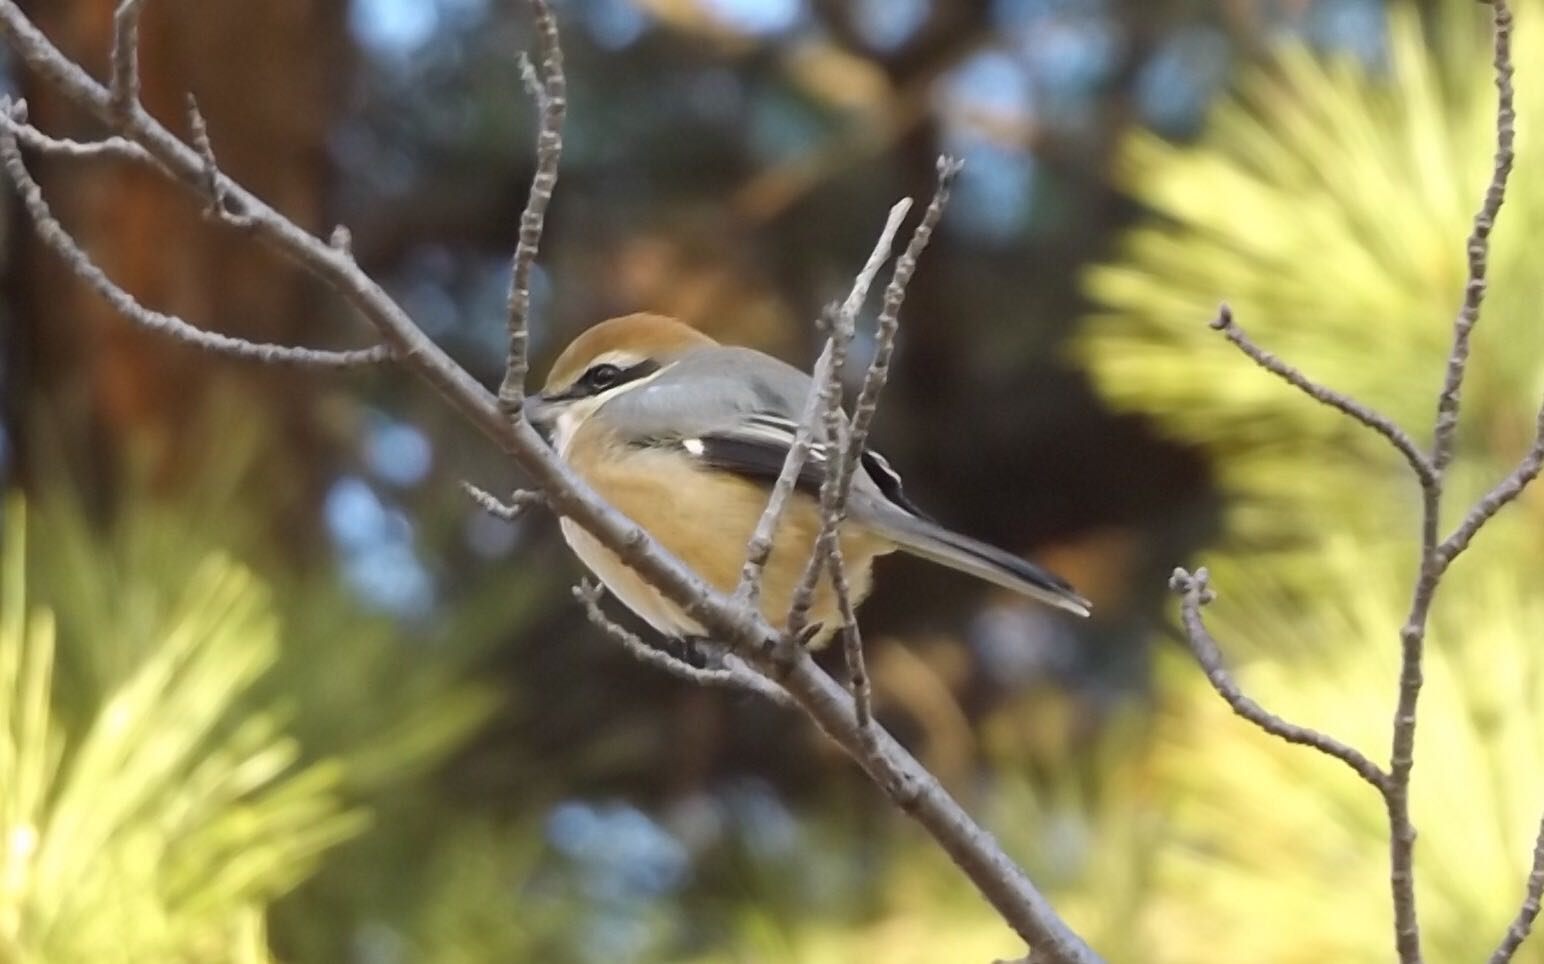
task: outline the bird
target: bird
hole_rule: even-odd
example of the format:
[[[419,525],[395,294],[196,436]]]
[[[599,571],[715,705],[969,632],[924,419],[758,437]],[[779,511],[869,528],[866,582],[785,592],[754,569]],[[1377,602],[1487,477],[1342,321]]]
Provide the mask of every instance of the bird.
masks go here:
[[[752,348],[724,345],[674,317],[639,312],[603,321],[581,332],[554,361],[542,391],[526,400],[525,414],[567,464],[591,488],[716,589],[731,594],[738,585],[750,541],[797,431],[814,380],[802,370]],[[865,447],[854,472],[847,514],[837,533],[854,607],[870,592],[875,558],[898,550],[968,574],[1082,617],[1092,608],[1064,579],[1018,556],[946,528],[927,516],[905,495],[900,477],[877,451]],[[761,581],[759,608],[768,625],[785,632],[789,609],[822,525],[819,496],[828,448],[813,444],[775,534]],[[568,546],[619,601],[674,644],[689,645],[704,637],[704,627],[571,519],[559,524]],[[823,645],[842,623],[835,590],[827,573],[818,583],[809,614],[808,645]]]

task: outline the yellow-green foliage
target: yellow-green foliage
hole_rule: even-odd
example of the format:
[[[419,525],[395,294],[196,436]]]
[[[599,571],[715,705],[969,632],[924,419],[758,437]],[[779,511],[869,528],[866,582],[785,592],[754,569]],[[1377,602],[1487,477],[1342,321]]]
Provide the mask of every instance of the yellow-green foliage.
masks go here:
[[[1464,240],[1491,170],[1496,105],[1485,4],[1446,0],[1432,29],[1424,29],[1412,3],[1391,4],[1386,72],[1343,60],[1325,62],[1300,45],[1287,45],[1271,67],[1255,69],[1239,80],[1239,94],[1216,107],[1198,144],[1182,147],[1145,133],[1129,142],[1119,173],[1124,185],[1157,215],[1124,237],[1116,260],[1089,273],[1088,291],[1098,307],[1074,347],[1107,398],[1124,408],[1151,413],[1175,436],[1210,447],[1233,502],[1231,533],[1261,545],[1294,539],[1326,513],[1365,532],[1411,531],[1405,468],[1379,438],[1295,393],[1250,363],[1206,324],[1224,299],[1256,340],[1327,384],[1351,391],[1423,437],[1428,431],[1465,274]],[[1516,457],[1532,432],[1532,413],[1544,388],[1544,327],[1538,323],[1539,262],[1535,239],[1544,233],[1544,178],[1536,177],[1544,118],[1544,89],[1535,66],[1544,62],[1544,3],[1517,0],[1516,17],[1518,168],[1492,242],[1490,289],[1467,388],[1460,493],[1472,493]]]
[[[1389,960],[1392,936],[1386,822],[1380,798],[1342,765],[1315,752],[1272,739],[1232,715],[1224,703],[1195,682],[1199,671],[1174,652],[1163,671],[1170,694],[1154,755],[1170,806],[1143,923],[1162,962],[1380,962]],[[1456,569],[1431,627],[1413,793],[1419,897],[1426,953],[1432,961],[1484,961],[1517,910],[1544,801],[1544,604],[1532,569],[1490,565]],[[1378,758],[1386,759],[1398,666],[1396,637],[1409,587],[1406,574],[1358,540],[1341,536],[1323,546],[1318,561],[1344,590],[1304,600],[1298,592],[1247,566],[1230,567],[1226,591],[1208,614],[1248,693],[1289,718],[1331,732]],[[1544,962],[1544,943],[1532,942],[1516,960]]]
[[[197,569],[134,665],[90,707],[72,707],[82,722],[71,727],[56,711],[61,695],[53,675],[58,657],[52,613],[27,602],[21,506],[9,506],[0,587],[0,960],[22,964],[214,964],[268,961],[263,916],[267,902],[300,881],[325,849],[361,830],[363,818],[338,801],[339,767],[325,762],[303,765],[298,745],[272,711],[239,709],[242,699],[278,658],[276,622],[267,594],[243,568],[215,555]]]
[[[1397,678],[1398,630],[1409,602],[1417,515],[1414,479],[1385,442],[1260,371],[1206,325],[1224,299],[1256,340],[1319,379],[1372,404],[1425,440],[1464,283],[1464,239],[1489,176],[1496,114],[1486,6],[1450,0],[1425,30],[1411,4],[1391,6],[1387,70],[1319,60],[1298,46],[1244,77],[1195,145],[1177,146],[1145,134],[1132,140],[1120,176],[1157,215],[1127,234],[1117,261],[1089,273],[1088,289],[1100,307],[1075,347],[1107,397],[1122,408],[1149,413],[1173,435],[1212,453],[1230,505],[1224,546],[1206,556],[1221,596],[1208,615],[1246,691],[1289,718],[1330,732],[1386,760]],[[1392,956],[1386,822],[1379,797],[1334,760],[1267,737],[1231,714],[1186,656],[1170,650],[1159,665],[1161,716],[1147,765],[1163,820],[1141,850],[1153,873],[1134,927],[1142,948],[1119,959],[1164,962],[1377,962]],[[1544,557],[1536,498],[1508,509],[1452,570],[1433,615],[1413,792],[1422,930],[1430,960],[1483,960],[1520,903],[1544,795],[1543,606],[1537,575]],[[1448,523],[1476,492],[1510,469],[1528,442],[1544,385],[1544,331],[1537,314],[1544,269],[1532,240],[1544,232],[1544,178],[1538,177],[1544,110],[1544,2],[1516,0],[1518,166],[1494,240],[1489,298],[1474,346]],[[1516,959],[1544,961],[1544,942],[1534,941]],[[1099,890],[1090,877],[1073,902]]]

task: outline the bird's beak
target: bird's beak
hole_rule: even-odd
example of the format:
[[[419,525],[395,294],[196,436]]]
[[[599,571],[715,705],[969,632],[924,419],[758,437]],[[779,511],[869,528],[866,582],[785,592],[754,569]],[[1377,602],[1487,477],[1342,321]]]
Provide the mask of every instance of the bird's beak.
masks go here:
[[[549,433],[556,421],[559,412],[560,406],[543,394],[527,396],[524,405],[524,412],[527,419],[537,430],[545,435]]]

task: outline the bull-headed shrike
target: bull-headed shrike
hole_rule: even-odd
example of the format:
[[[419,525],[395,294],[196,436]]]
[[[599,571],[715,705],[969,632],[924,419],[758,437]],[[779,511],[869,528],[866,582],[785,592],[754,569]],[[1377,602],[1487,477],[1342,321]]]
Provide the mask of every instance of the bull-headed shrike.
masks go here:
[[[635,314],[605,321],[581,333],[556,360],[541,395],[528,399],[526,413],[535,426],[548,433],[559,455],[603,498],[650,533],[659,544],[716,588],[729,594],[737,587],[751,538],[794,438],[809,392],[817,390],[808,374],[752,348],[725,346],[683,323],[661,315]],[[877,452],[865,450],[854,473],[847,515],[838,532],[854,605],[869,593],[874,558],[899,549],[1079,615],[1088,616],[1089,604],[1067,582],[1017,556],[945,528],[927,518],[903,493],[900,478]],[[811,450],[775,535],[761,583],[760,610],[770,625],[781,630],[821,527],[819,492],[824,475],[824,445]],[[560,522],[567,544],[616,597],[657,630],[676,641],[702,636],[704,628],[571,520]],[[817,586],[809,617],[823,627],[811,644],[821,644],[840,624],[836,595],[827,576]]]

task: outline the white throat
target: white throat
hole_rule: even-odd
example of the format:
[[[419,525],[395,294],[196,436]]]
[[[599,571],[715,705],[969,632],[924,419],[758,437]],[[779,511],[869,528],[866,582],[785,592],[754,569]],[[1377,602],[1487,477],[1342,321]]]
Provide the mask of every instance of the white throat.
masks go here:
[[[643,387],[661,376],[673,366],[667,365],[643,378],[620,385],[595,396],[572,402],[556,417],[552,439],[554,448],[563,457],[567,457],[569,447],[575,436],[589,418],[608,401],[626,392]]]

